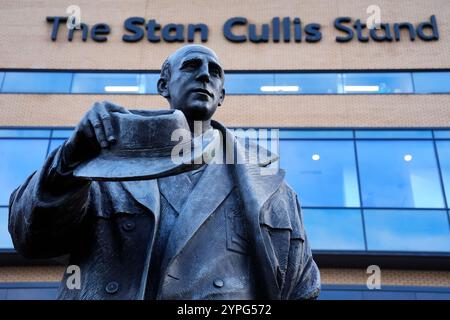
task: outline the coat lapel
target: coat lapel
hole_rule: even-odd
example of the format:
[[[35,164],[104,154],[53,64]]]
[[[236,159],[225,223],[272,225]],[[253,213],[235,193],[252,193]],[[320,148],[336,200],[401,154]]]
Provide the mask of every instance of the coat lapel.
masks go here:
[[[209,164],[206,168],[198,182],[181,207],[179,216],[169,238],[162,266],[164,270],[185,246],[199,228],[204,224],[207,219],[217,208],[228,195],[231,191],[233,187],[233,183],[228,171],[227,166],[223,164]]]
[[[154,215],[157,222],[159,220],[160,206],[160,196],[157,182],[154,178],[153,180],[131,181],[121,182],[125,190],[137,201],[142,205],[151,211]]]
[[[175,175],[166,177],[158,179],[159,189],[161,193],[175,210],[179,214],[181,213],[182,207],[186,199],[192,190],[191,182],[188,177],[185,173]]]

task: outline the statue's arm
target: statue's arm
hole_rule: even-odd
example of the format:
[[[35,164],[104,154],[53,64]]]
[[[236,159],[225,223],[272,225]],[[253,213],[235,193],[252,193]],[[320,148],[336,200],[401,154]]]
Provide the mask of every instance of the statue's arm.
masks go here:
[[[298,230],[301,235],[300,239],[292,238],[289,250],[289,267],[294,270],[289,270],[289,274],[292,274],[291,282],[289,288],[289,293],[286,299],[316,299],[320,292],[321,284],[320,273],[318,267],[313,258],[309,241],[304,226],[303,213],[296,193],[290,187],[288,188],[289,198],[293,200],[290,203],[291,222],[295,229]]]
[[[51,153],[40,170],[34,173],[18,188],[11,194],[9,214],[9,229],[15,248],[24,256],[28,258],[45,258],[58,256],[69,253],[70,248],[80,235],[80,229],[85,219],[90,196],[89,197],[91,183],[73,178],[72,171],[63,163],[61,147]]]
[[[297,281],[288,299],[315,299],[319,296],[321,286],[320,281],[320,273],[318,268],[313,258],[307,236],[305,239],[303,253],[301,257],[300,268],[298,271],[299,276]]]

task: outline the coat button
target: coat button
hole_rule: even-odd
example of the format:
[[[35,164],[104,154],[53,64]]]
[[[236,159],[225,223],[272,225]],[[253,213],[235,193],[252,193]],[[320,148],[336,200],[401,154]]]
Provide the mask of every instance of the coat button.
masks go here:
[[[126,221],[123,225],[123,229],[126,231],[131,231],[135,229],[135,223],[132,221]]]
[[[215,279],[213,283],[216,288],[220,288],[223,287],[224,283],[224,281],[220,279]]]
[[[106,285],[105,289],[108,294],[112,294],[116,293],[119,289],[119,284],[117,282],[113,281],[111,282],[110,282]]]

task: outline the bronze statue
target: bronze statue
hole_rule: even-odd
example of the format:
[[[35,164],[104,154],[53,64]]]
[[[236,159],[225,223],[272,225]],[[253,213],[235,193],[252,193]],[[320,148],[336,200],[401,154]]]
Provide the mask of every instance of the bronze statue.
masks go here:
[[[305,233],[300,206],[296,194],[285,182],[282,169],[271,175],[261,175],[259,169],[278,159],[272,153],[254,163],[206,163],[165,167],[164,163],[147,161],[146,157],[152,154],[145,146],[148,132],[132,129],[133,117],[148,116],[155,124],[147,128],[158,128],[162,126],[185,127],[192,132],[195,141],[195,124],[201,122],[201,136],[218,131],[223,138],[223,150],[233,149],[237,158],[247,151],[248,146],[235,137],[232,132],[211,118],[224,99],[224,72],[216,54],[208,48],[198,45],[189,45],[177,50],[164,62],[158,84],[159,93],[168,100],[171,108],[183,112],[186,122],[172,120],[181,114],[174,110],[168,119],[163,113],[131,111],[108,102],[96,103],[84,116],[69,139],[49,156],[42,168],[33,174],[11,195],[9,226],[15,248],[24,256],[30,258],[46,258],[69,255],[69,264],[79,266],[81,273],[81,288],[75,289],[66,287],[66,273],[59,288],[59,299],[312,299],[318,296],[320,288],[320,276]],[[167,157],[167,137],[154,136],[150,143],[163,157]],[[138,163],[130,153],[142,137],[144,144]],[[108,155],[116,150],[121,156],[111,162]],[[119,143],[125,136],[129,143]]]

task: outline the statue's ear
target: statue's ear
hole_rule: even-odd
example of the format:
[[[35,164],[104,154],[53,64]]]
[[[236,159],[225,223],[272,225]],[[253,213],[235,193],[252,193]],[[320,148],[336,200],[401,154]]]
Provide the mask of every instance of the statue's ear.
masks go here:
[[[224,100],[225,96],[225,89],[222,89],[221,95],[219,101],[218,106],[221,106]]]
[[[162,96],[167,99],[170,95],[169,96],[168,84],[167,80],[163,78],[161,78],[158,80],[157,87],[158,93]]]

